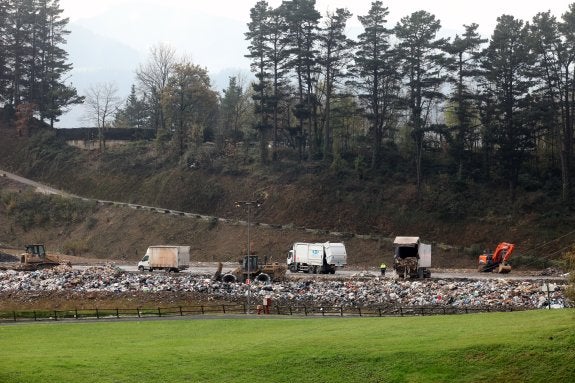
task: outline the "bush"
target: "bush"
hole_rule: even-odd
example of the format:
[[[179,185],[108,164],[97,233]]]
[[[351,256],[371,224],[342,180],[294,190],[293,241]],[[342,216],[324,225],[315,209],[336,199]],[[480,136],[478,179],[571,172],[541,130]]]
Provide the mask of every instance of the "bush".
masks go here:
[[[35,227],[54,226],[65,226],[82,222],[93,212],[95,205],[92,203],[74,199],[63,198],[59,196],[51,195],[50,196],[42,195],[32,192],[25,193],[10,193],[2,197],[6,208],[6,213],[10,216],[14,217],[16,223],[26,231]]]

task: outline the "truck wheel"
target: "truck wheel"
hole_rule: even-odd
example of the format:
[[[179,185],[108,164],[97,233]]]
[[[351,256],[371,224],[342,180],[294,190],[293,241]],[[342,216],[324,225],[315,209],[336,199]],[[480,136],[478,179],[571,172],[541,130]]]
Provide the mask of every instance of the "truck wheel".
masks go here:
[[[261,273],[256,276],[255,280],[259,282],[266,283],[270,282],[271,279],[269,275],[265,273]]]
[[[222,277],[222,281],[225,283],[235,283],[236,281],[236,277],[232,274],[226,274]]]
[[[153,272],[154,269],[151,267],[149,269],[150,272]]]
[[[143,266],[139,266],[138,269],[140,272],[144,272],[144,267]]]

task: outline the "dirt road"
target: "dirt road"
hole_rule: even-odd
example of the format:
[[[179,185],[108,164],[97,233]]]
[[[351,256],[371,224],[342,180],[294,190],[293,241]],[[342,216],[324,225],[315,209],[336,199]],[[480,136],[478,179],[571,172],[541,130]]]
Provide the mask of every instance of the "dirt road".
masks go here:
[[[534,281],[538,280],[545,281],[566,281],[568,276],[562,275],[543,275],[537,272],[519,272],[506,274],[488,273],[481,273],[473,269],[435,270],[432,269],[431,279],[468,279],[473,280],[496,279],[519,280]],[[316,274],[294,273],[289,272],[285,275],[290,279],[348,279],[367,278],[379,276],[380,272],[375,268],[371,269],[359,268],[346,268],[337,271],[335,274]],[[194,262],[190,268],[182,272],[183,274],[204,275],[213,275],[217,268],[217,263],[207,262]],[[116,265],[123,270],[129,272],[138,272],[136,265]],[[236,265],[233,263],[225,263],[223,269],[224,274],[235,269]],[[388,270],[384,278],[389,279],[398,279],[396,274],[393,270]],[[157,271],[156,273],[162,273],[162,271]]]

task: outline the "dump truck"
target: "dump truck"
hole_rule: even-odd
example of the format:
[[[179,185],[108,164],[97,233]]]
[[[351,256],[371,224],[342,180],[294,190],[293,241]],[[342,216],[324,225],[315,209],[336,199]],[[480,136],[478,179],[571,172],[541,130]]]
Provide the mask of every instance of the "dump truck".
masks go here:
[[[157,269],[169,272],[178,272],[186,269],[189,267],[190,259],[190,246],[170,245],[157,245],[155,246],[149,246],[143,258],[138,264],[138,269],[143,272],[143,271],[148,270],[152,272]]]
[[[514,250],[515,245],[511,243],[500,242],[493,253],[489,253],[488,251],[478,257],[478,272],[488,272],[507,273],[511,272],[511,265],[509,264],[509,260]]]
[[[393,267],[395,271],[400,278],[429,278],[431,275],[430,269],[431,265],[431,245],[427,244],[421,243],[419,237],[409,237],[399,236],[394,239],[394,256]]]
[[[285,266],[277,262],[269,262],[266,256],[262,259],[256,255],[247,255],[240,259],[239,262],[240,266],[234,270],[221,276],[221,281],[228,283],[240,282],[243,283],[250,283],[253,281],[264,283],[269,283],[283,280],[286,272]],[[221,272],[221,267],[219,269]]]
[[[299,272],[310,273],[334,274],[337,268],[344,267],[347,263],[347,253],[344,243],[333,243],[329,242],[321,243],[312,243],[296,242],[288,252],[288,256],[286,261],[287,267],[291,272],[295,273]]]

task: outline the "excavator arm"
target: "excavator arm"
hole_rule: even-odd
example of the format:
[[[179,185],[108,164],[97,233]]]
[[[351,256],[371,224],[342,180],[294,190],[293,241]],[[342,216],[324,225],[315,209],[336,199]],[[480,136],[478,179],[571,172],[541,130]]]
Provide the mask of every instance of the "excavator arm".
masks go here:
[[[511,271],[511,267],[508,262],[514,250],[515,245],[510,243],[502,242],[498,244],[496,249],[492,255],[486,254],[479,256],[479,270],[484,272],[489,271],[496,271],[499,273],[508,273]]]
[[[503,243],[499,243],[493,255],[492,259],[494,263],[507,263],[510,258],[512,253],[513,253],[515,245],[510,243],[502,242]]]

